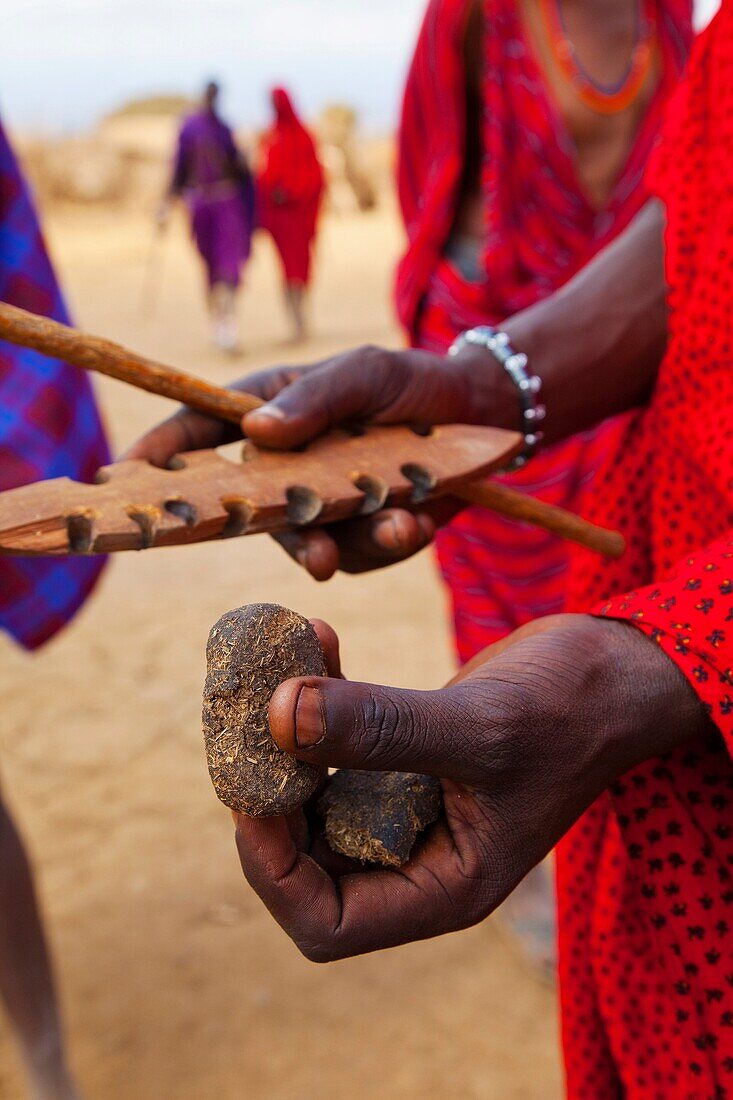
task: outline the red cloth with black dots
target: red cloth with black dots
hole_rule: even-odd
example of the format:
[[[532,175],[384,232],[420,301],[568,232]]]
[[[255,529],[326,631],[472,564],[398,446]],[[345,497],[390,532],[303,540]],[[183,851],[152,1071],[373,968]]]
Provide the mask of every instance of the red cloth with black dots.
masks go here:
[[[733,570],[733,80],[733,0],[724,0],[721,12],[696,45],[688,78],[671,102],[664,140],[651,169],[651,185],[667,208],[667,276],[670,289],[670,341],[650,406],[629,416],[622,441],[600,475],[583,510],[588,517],[624,531],[630,550],[620,562],[603,563],[578,550],[572,565],[572,606],[579,610],[598,603],[597,613],[631,622],[656,642],[680,669],[709,712],[718,732],[632,770],[594,804],[558,847],[560,970],[568,1096],[574,1100],[714,1100],[733,1096]]]

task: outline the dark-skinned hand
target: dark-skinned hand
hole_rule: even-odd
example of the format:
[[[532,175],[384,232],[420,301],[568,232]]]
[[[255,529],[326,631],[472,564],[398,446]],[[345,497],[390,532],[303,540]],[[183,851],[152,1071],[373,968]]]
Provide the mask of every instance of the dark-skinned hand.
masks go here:
[[[449,360],[420,351],[389,351],[368,346],[327,360],[312,367],[280,367],[250,375],[232,387],[255,394],[267,402],[267,406],[243,417],[240,433],[230,425],[185,408],[141,438],[124,457],[144,459],[163,467],[175,453],[216,446],[246,435],[259,445],[280,449],[298,447],[333,426],[345,422],[389,424],[489,423],[481,405],[484,390],[471,384],[465,360]],[[449,521],[461,505],[447,498],[412,510],[390,507],[371,516],[321,528],[310,528],[277,535],[277,541],[317,580],[328,580],[339,569],[353,573],[379,568],[414,555],[431,541],[437,525]],[[490,366],[482,365],[488,379]],[[513,415],[516,397],[511,394]]]
[[[301,759],[327,766],[428,773],[442,780],[445,815],[426,835],[407,864],[399,870],[369,869],[330,854],[312,805],[286,818],[253,819],[235,815],[237,844],[244,874],[275,918],[309,960],[326,962],[458,930],[479,922],[499,905],[530,869],[543,858],[594,799],[623,772],[703,731],[708,720],[700,703],[677,668],[652,641],[628,624],[590,617],[565,615],[539,620],[483,653],[442,691],[416,692],[340,680],[337,640],[331,629],[316,623],[327,657],[331,678],[300,678],[283,683],[271,698],[269,726],[277,745]]]

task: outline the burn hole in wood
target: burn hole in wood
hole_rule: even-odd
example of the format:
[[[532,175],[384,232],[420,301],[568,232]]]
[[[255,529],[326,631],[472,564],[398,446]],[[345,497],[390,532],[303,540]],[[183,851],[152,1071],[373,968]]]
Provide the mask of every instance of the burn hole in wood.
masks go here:
[[[419,502],[425,500],[430,494],[436,486],[436,478],[426,469],[422,466],[412,463],[406,463],[401,468],[401,472],[414,486],[412,497],[413,502]]]
[[[240,499],[222,500],[222,505],[228,516],[227,521],[221,533],[222,538],[238,537],[244,534],[252,518],[253,510],[246,500]]]
[[[316,492],[305,486],[296,485],[288,487],[286,491],[287,507],[286,513],[289,522],[294,525],[301,525],[311,523],[317,519],[323,508],[323,502]]]
[[[389,492],[389,486],[379,478],[364,474],[359,474],[352,478],[353,484],[365,496],[360,510],[361,514],[368,515],[374,513],[384,506]]]
[[[196,510],[189,502],[182,499],[171,499],[166,501],[164,507],[168,512],[181,520],[186,526],[191,527],[195,525],[197,517]]]
[[[80,513],[68,516],[66,520],[67,528],[67,534],[70,550],[74,553],[89,553],[92,549],[94,539],[93,520],[88,514]]]
[[[158,514],[156,509],[150,508],[136,508],[134,506],[128,509],[127,513],[130,519],[139,527],[141,535],[141,544],[140,549],[147,549],[153,546],[156,531]]]

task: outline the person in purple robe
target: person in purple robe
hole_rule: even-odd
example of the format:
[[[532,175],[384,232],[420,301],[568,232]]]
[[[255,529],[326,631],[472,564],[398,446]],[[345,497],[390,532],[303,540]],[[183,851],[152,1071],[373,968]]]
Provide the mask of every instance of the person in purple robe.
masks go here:
[[[160,223],[165,225],[172,200],[181,196],[189,210],[193,238],[206,268],[208,288],[208,302],[215,344],[226,352],[236,352],[238,347],[238,330],[236,314],[236,293],[240,284],[242,268],[250,254],[254,220],[254,184],[246,159],[236,146],[230,129],[216,113],[220,87],[213,81],[206,86],[200,108],[184,120],[179,134],[171,181],[160,215]]]

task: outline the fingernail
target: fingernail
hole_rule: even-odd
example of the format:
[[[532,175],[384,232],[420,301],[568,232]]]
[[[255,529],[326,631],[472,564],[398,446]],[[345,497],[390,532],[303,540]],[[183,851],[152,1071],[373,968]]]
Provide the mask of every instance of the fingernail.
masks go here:
[[[274,405],[267,404],[252,411],[249,415],[256,417],[265,417],[274,419],[282,422],[286,417],[285,413],[278,407]]]
[[[386,535],[383,544],[389,549],[400,551],[403,549],[399,531],[397,523],[393,517],[389,517],[379,521],[376,526],[375,534],[378,542]]]
[[[325,723],[323,711],[321,693],[316,689],[304,687],[300,692],[296,706],[295,717],[295,739],[297,747],[302,749],[312,747],[323,741],[325,737]]]
[[[308,568],[308,562],[309,552],[307,546],[302,546],[295,551],[295,559],[300,566],[306,569]]]

